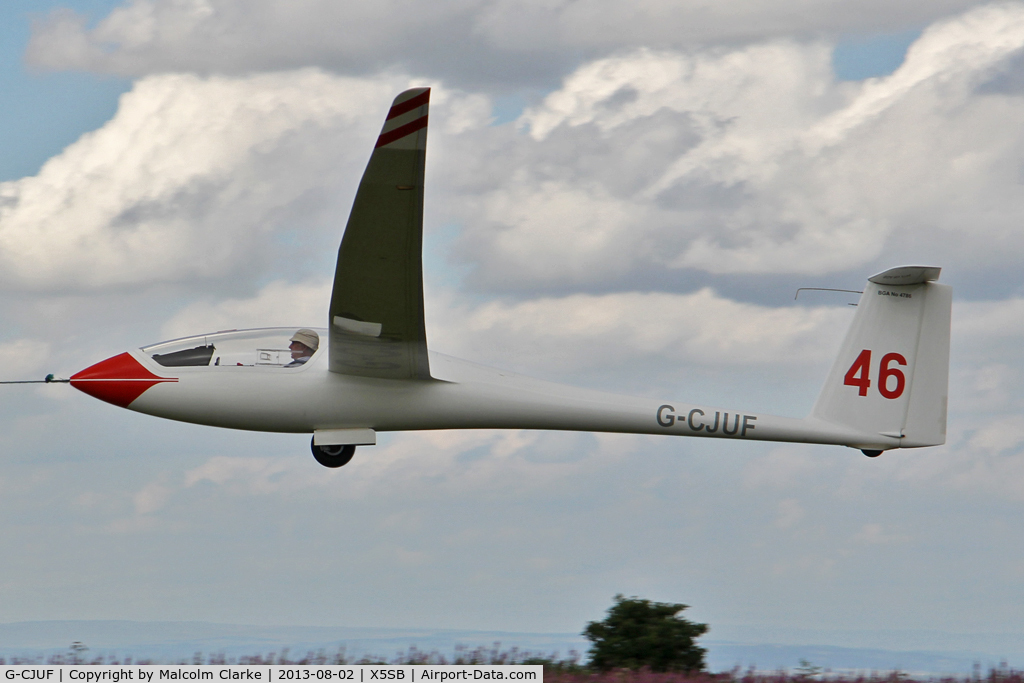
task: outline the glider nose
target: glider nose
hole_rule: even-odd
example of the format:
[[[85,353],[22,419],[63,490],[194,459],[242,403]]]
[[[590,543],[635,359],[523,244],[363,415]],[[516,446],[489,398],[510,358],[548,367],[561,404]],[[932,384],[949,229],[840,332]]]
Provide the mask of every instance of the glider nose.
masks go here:
[[[97,363],[73,375],[69,380],[72,386],[93,397],[120,407],[127,407],[145,391],[156,384],[164,382],[177,382],[177,378],[164,378],[153,374],[128,353],[126,352]]]

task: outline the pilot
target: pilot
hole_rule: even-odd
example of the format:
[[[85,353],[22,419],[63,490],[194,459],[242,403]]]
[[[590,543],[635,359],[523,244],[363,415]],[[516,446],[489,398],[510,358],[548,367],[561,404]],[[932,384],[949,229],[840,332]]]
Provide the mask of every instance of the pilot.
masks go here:
[[[284,367],[293,367],[301,365],[308,361],[318,348],[319,344],[319,336],[315,331],[308,329],[300,329],[291,337],[289,346],[292,360]]]

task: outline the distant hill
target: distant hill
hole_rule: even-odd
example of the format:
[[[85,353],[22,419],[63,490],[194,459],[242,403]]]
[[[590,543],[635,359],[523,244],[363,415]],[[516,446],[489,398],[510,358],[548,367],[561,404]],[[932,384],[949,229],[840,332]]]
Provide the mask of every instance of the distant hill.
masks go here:
[[[458,646],[471,649],[499,644],[502,651],[514,648],[539,655],[566,658],[574,651],[584,657],[588,644],[580,635],[569,633],[531,633],[465,630],[233,625],[202,622],[146,622],[112,621],[37,621],[0,624],[0,657],[39,657],[67,653],[72,642],[83,642],[89,649],[87,656],[112,655],[165,662],[188,660],[196,653],[219,654],[232,658],[282,652],[286,647],[292,660],[320,649],[332,654],[342,647],[349,658],[371,656],[389,660],[413,647],[424,652],[438,652],[450,659]],[[899,671],[914,673],[971,673],[976,662],[985,670],[1005,660],[1014,668],[1024,668],[1024,640],[1014,634],[987,634],[969,635],[911,632],[893,635],[882,632],[825,633],[795,630],[782,631],[739,627],[720,627],[713,630],[728,640],[700,639],[708,651],[709,670],[720,671],[753,665],[762,670],[798,667],[802,659],[837,672],[854,670]],[[852,647],[834,645],[836,641],[856,645]],[[893,647],[878,647],[879,643],[889,643]]]
[[[582,654],[587,648],[587,642],[578,634],[549,634],[451,630],[239,625],[202,622],[144,622],[112,621],[40,621],[0,624],[0,657],[33,657],[67,652],[72,642],[83,642],[89,649],[87,656],[108,655],[169,661],[192,657],[196,653],[219,653],[232,657],[282,652],[286,647],[293,659],[311,651],[323,650],[333,653],[343,646],[348,657],[374,656],[389,660],[412,647],[425,652],[436,651],[448,657],[461,645],[471,649],[482,646],[490,647],[497,643],[505,650],[512,648],[547,656],[556,653],[564,659],[573,649]]]

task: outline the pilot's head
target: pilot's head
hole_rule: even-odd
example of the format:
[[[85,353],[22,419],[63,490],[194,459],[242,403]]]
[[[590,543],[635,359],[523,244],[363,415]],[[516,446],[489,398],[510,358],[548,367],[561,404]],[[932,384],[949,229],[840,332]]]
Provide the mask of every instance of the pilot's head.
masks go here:
[[[308,329],[299,329],[291,338],[289,347],[292,359],[295,360],[312,356],[319,346],[319,336],[315,331]]]

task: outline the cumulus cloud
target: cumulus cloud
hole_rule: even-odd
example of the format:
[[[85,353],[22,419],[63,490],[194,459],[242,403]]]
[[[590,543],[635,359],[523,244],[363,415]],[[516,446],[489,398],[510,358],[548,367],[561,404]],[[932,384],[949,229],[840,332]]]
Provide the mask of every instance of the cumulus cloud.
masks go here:
[[[859,533],[855,535],[854,540],[862,543],[871,544],[882,544],[903,543],[910,540],[909,536],[900,533],[889,531],[881,524],[874,523],[864,525]]]
[[[544,487],[554,488],[589,469],[613,466],[634,454],[638,447],[619,436],[545,432],[469,430],[395,435],[371,450],[359,448],[361,467],[327,471],[310,465],[309,458],[213,455],[172,482],[165,475],[144,485],[132,498],[138,515],[150,514],[163,508],[173,498],[204,487],[216,487],[218,494],[240,497],[267,497],[314,496],[326,499],[337,497],[341,485],[345,500],[377,498],[382,487],[387,487],[391,495],[415,497],[425,479],[432,481],[433,488],[457,495],[471,491],[483,498],[493,495],[507,497]],[[489,457],[478,457],[484,451]]]
[[[1023,244],[1024,195],[1019,192],[1018,170],[1024,155],[1024,99],[1004,75],[1020,61],[1024,44],[1024,4],[989,5],[931,26],[909,50],[904,64],[893,75],[857,83],[837,83],[830,70],[827,44],[776,41],[737,48],[687,52],[643,50],[596,60],[577,69],[558,89],[519,119],[530,138],[475,135],[474,144],[494,149],[458,182],[473,197],[461,206],[467,229],[459,245],[465,260],[479,264],[472,281],[495,288],[561,286],[605,287],[654,272],[703,271],[712,274],[813,275],[854,269],[863,275],[901,261],[939,263],[969,279],[995,267],[1011,271]],[[480,168],[496,157],[505,160],[499,171]]]
[[[778,515],[775,521],[775,526],[781,529],[786,529],[792,527],[800,522],[806,514],[806,512],[797,499],[790,498],[780,501],[778,507]]]
[[[139,81],[121,100],[116,116],[99,130],[87,134],[44,165],[38,175],[0,184],[0,277],[9,286],[37,289],[125,287],[165,282],[211,281],[250,277],[273,261],[274,237],[298,230],[316,233],[320,208],[333,206],[330,192],[341,177],[351,184],[365,158],[382,111],[401,85],[393,80],[367,81],[335,77],[313,69],[283,74],[264,74],[241,78],[199,77],[183,74],[155,76]]]
[[[135,510],[138,515],[145,515],[153,513],[161,509],[168,501],[174,492],[166,483],[158,482],[151,482],[138,491],[132,498],[135,506]]]
[[[731,275],[820,277],[846,270],[862,277],[900,261],[933,261],[970,279],[993,267],[1010,269],[1013,255],[1024,246],[1018,224],[1024,213],[1015,173],[1024,154],[1024,104],[1006,74],[1024,51],[1024,4],[988,5],[931,26],[910,49],[904,65],[891,76],[858,83],[835,82],[828,43],[782,40],[687,51],[645,48],[584,63],[515,125],[491,126],[491,100],[481,93],[437,89],[428,176],[427,229],[455,225],[457,261],[471,270],[467,285],[527,296],[551,288],[625,291]],[[310,69],[245,77],[161,75],[144,78],[124,97],[115,119],[47,163],[38,176],[0,185],[0,250],[6,282],[24,287],[110,287],[168,282],[231,282],[236,296],[249,273],[269,269],[280,278],[289,239],[308,251],[334,245],[381,112],[409,77],[352,78]],[[227,11],[213,4],[139,2],[122,9],[139,20],[121,22],[144,45],[154,31],[191,31],[191,23],[138,18],[182,11],[200,24]]]
[[[774,308],[736,302],[705,288],[692,294],[646,293],[637,292],[538,298],[516,303],[494,301],[475,306],[463,305],[441,310],[433,337],[436,348],[476,356],[488,348],[488,359],[498,364],[500,356],[529,358],[536,369],[574,372],[651,357],[670,369],[697,366],[736,367],[772,364],[787,366],[828,363],[850,318],[848,310],[833,308]]]
[[[254,296],[247,298],[195,302],[178,311],[162,328],[163,336],[168,339],[218,330],[297,325],[319,327],[327,325],[327,309],[330,298],[330,282],[326,280],[293,284],[280,280],[269,283]]]
[[[1024,424],[1024,393],[1020,390],[1024,382],[1024,368],[1020,352],[1024,338],[1024,302],[1018,297],[999,301],[962,302],[955,305],[951,340],[953,363],[950,381],[950,405],[952,410],[971,415],[974,424],[996,418]],[[971,442],[985,450],[1003,439],[993,435]],[[983,428],[981,433],[988,433],[988,428]]]
[[[938,454],[923,453],[900,467],[898,475],[901,480],[918,487],[932,487],[967,500],[978,495],[986,500],[1024,501],[1024,457],[1019,450],[1024,438],[1017,426],[1024,418],[1021,414],[1011,418],[990,420],[974,433],[971,439],[952,444]]]
[[[0,283],[10,288],[48,292],[129,290],[163,284],[234,295],[274,276],[294,281],[329,273],[358,181],[392,97],[418,80],[393,75],[367,79],[343,77],[312,69],[235,77],[164,74],[142,78],[121,99],[115,116],[99,129],[86,134],[43,165],[38,175],[0,183]],[[457,136],[489,124],[491,101],[483,95],[450,90],[435,86],[431,105],[434,137]]]
[[[0,344],[0,370],[8,376],[1,378],[5,380],[23,379],[40,370],[50,357],[51,343],[30,339],[18,339]],[[18,373],[17,377],[12,373]]]
[[[329,485],[330,480],[303,466],[303,463],[293,459],[275,458],[215,456],[198,467],[184,473],[184,487],[192,487],[204,482],[224,487],[237,495],[259,495],[276,494]]]
[[[993,345],[1002,345],[1024,336],[1024,299],[1015,297],[999,301],[986,301],[965,303],[958,305],[956,323],[954,327],[956,340],[962,345],[965,353],[979,352],[984,355],[993,351]]]
[[[753,490],[762,488],[784,490],[794,490],[807,487],[808,482],[820,477],[824,469],[828,467],[827,463],[798,448],[787,445],[773,447],[771,453],[747,465],[743,472],[742,481],[744,488]]]
[[[28,53],[30,61],[38,66],[109,71],[134,75],[163,71],[240,72],[319,65],[347,73],[366,73],[393,66],[421,69],[455,83],[483,83],[498,88],[513,83],[548,83],[582,56],[588,59],[605,52],[641,46],[675,49],[723,41],[754,41],[781,35],[831,34],[912,28],[976,4],[975,0],[917,0],[900,3],[844,0],[765,3],[754,0],[724,0],[716,3],[645,0],[627,5],[609,0],[586,3],[539,0],[461,0],[429,6],[402,0],[357,5],[315,0],[298,5],[280,0],[127,0],[91,28],[85,17],[67,10],[58,10],[36,24]]]
[[[999,453],[1015,449],[1024,443],[1024,422],[1019,414],[1015,416],[999,419],[986,424],[971,437],[969,444],[972,448],[985,452],[994,453]]]

